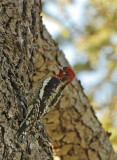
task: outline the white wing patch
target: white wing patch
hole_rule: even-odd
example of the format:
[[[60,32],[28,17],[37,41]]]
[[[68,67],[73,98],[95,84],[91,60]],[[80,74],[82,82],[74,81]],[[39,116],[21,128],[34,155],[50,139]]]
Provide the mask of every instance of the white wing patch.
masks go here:
[[[48,77],[44,82],[42,88],[40,90],[40,95],[39,95],[41,100],[42,100],[44,93],[44,89],[52,77]]]

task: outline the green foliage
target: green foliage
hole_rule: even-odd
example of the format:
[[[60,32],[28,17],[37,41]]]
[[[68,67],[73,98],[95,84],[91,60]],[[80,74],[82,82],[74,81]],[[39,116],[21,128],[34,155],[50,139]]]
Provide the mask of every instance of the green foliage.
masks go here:
[[[116,6],[117,2],[116,0],[91,0],[87,10],[88,13],[91,7],[93,7],[96,12],[96,14],[95,15],[91,17],[91,23],[86,26],[86,32],[81,39],[81,43],[80,45],[85,45],[86,43],[85,49],[89,56],[93,56],[96,55],[97,59],[98,62],[99,60],[98,58],[100,54],[101,54],[105,56],[105,58],[107,65],[108,72],[104,80],[100,82],[100,86],[104,84],[104,83],[108,81],[109,82],[113,85],[111,96],[109,100],[107,98],[107,104],[101,104],[99,108],[100,108],[100,113],[105,108],[107,109],[106,110],[105,114],[101,115],[102,118],[100,119],[104,127],[107,131],[112,133],[110,139],[116,152],[117,152],[117,123],[116,119],[117,113],[117,82],[112,82],[116,80],[115,79],[111,77],[115,71],[117,75],[117,36],[116,38],[116,42],[114,42],[111,38],[117,34],[117,4]],[[108,53],[107,50],[103,50],[103,47],[108,48],[106,47],[111,47],[112,50]],[[94,93],[99,89],[95,87]],[[83,42],[86,38],[85,43],[82,43],[82,40]],[[91,31],[93,27],[93,34]],[[98,107],[97,103],[94,104]],[[91,100],[94,101],[94,99]]]

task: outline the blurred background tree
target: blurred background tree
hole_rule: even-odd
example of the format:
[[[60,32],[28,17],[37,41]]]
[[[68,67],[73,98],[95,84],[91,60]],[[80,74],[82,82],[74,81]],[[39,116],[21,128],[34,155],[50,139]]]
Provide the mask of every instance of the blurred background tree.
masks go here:
[[[97,117],[101,122],[105,130],[112,133],[110,139],[112,143],[114,149],[117,153],[117,1],[115,0],[53,0],[43,0],[43,20],[48,30],[54,39],[58,42],[59,46],[64,52],[67,59],[73,68],[76,74],[77,78],[81,80],[85,92],[89,98],[96,112]]]

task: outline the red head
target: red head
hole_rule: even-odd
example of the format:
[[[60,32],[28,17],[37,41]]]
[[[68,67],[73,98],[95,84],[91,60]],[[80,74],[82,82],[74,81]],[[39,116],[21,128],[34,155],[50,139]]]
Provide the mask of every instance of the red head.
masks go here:
[[[75,75],[71,68],[67,67],[62,67],[57,65],[58,70],[59,68],[59,73],[53,76],[55,77],[61,80],[61,81],[65,81],[68,82],[69,85],[73,80],[75,76]]]

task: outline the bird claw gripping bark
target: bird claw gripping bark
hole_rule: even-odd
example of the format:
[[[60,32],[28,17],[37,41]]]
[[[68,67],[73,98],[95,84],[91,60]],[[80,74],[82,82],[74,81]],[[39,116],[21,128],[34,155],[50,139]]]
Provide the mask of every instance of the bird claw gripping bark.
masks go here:
[[[61,97],[62,93],[66,86],[72,82],[75,76],[74,72],[68,67],[60,67],[59,65],[58,70],[59,68],[59,73],[52,76],[49,76],[45,77],[38,82],[31,90],[28,94],[27,99],[27,114],[24,120],[21,124],[18,133],[18,140],[24,141],[24,138],[34,125],[46,115],[57,103]]]
[[[21,135],[23,134],[17,136],[19,137],[17,138],[18,142],[24,143],[25,137],[26,139],[25,135]]]

